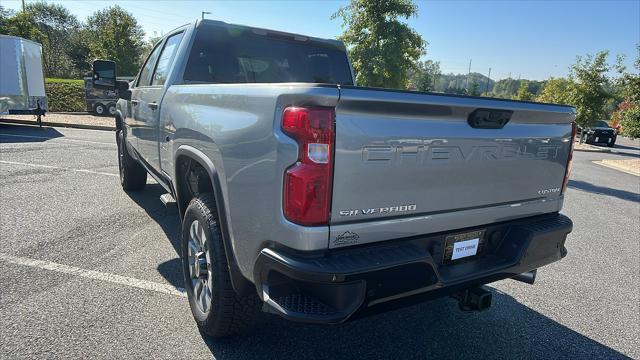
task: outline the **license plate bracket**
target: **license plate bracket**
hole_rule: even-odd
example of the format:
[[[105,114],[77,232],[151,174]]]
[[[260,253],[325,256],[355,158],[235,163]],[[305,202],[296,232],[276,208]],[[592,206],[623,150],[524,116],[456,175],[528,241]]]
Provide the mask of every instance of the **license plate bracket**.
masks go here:
[[[486,229],[481,229],[468,232],[449,235],[445,237],[445,241],[442,262],[445,264],[463,261],[473,258],[482,252],[486,241],[485,237]]]

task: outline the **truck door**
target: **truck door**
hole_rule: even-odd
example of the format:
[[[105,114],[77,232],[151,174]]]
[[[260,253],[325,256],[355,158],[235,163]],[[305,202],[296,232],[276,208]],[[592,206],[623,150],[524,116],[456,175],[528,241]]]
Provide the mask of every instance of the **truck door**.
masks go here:
[[[142,107],[140,103],[142,94],[150,87],[152,74],[162,47],[161,41],[155,46],[150,54],[147,58],[131,90],[131,98],[125,120],[125,129],[129,144],[135,148],[137,152],[141,154],[139,138],[141,134],[141,127],[137,120],[146,117],[145,112],[148,112],[147,106]]]
[[[154,169],[159,171],[160,167],[159,148],[159,136],[160,104],[165,91],[165,84],[176,52],[183,36],[183,31],[170,36],[156,48],[160,50],[152,74],[147,80],[143,79],[141,74],[141,80],[146,80],[146,85],[138,87],[135,98],[137,108],[134,112],[135,123],[137,127],[138,151],[142,158]],[[133,92],[132,94],[132,102],[134,101]]]

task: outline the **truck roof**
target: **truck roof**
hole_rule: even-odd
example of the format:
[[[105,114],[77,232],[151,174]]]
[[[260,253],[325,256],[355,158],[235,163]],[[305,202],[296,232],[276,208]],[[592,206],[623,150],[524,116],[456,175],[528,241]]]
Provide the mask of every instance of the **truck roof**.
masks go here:
[[[300,34],[286,32],[238,24],[232,24],[217,20],[207,19],[198,19],[195,24],[196,28],[203,26],[222,26],[232,28],[248,30],[260,35],[269,35],[277,37],[293,39],[299,41],[307,41],[315,43],[323,44],[327,46],[343,49],[345,49],[344,45],[340,40],[321,38]]]

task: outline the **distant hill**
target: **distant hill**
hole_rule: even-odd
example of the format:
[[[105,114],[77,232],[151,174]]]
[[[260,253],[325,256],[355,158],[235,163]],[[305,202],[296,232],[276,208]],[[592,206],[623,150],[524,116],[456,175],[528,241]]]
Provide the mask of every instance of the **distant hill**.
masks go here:
[[[537,95],[541,91],[545,81],[537,81],[533,80],[508,78],[495,81],[480,73],[472,72],[469,76],[469,81],[467,85],[467,74],[441,74],[435,84],[434,91],[438,92],[458,94],[464,94],[467,88],[471,87],[474,82],[478,84],[478,92],[484,96],[489,96],[503,98],[511,98],[515,96],[522,81],[529,81],[529,91]]]
[[[438,92],[451,93],[464,93],[464,90],[471,86],[474,82],[478,84],[478,88],[481,94],[487,92],[487,81],[489,80],[489,91],[492,90],[495,83],[493,80],[490,80],[485,75],[473,72],[469,76],[469,81],[467,85],[467,74],[441,74],[436,83],[434,90]]]

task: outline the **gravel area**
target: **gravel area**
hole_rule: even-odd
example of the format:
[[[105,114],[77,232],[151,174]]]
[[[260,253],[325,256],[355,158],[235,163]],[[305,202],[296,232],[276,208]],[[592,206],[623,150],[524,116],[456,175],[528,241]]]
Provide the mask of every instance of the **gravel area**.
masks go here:
[[[92,115],[88,113],[47,113],[41,120],[46,123],[69,124],[91,125],[104,126],[115,126],[114,117],[101,117]],[[36,116],[30,115],[0,115],[0,120],[4,119],[11,120],[32,121],[36,125]]]

